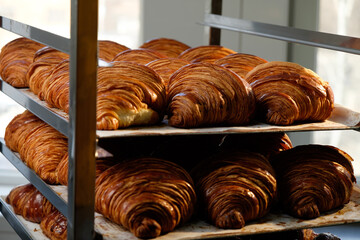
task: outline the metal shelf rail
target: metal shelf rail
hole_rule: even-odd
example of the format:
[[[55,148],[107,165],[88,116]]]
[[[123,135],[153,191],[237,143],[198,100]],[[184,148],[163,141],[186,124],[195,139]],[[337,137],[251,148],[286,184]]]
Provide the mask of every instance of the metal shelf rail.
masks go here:
[[[360,44],[354,44],[356,43],[360,43],[360,38],[353,37],[308,30],[307,30],[271,24],[258,22],[242,19],[227,17],[221,15],[221,6],[222,0],[212,0],[212,9],[210,14],[205,14],[203,25],[211,27],[210,34],[215,34],[210,37],[210,44],[220,44],[220,33],[219,33],[213,29],[224,29],[252,35],[265,37],[295,43],[296,43],[339,51],[360,55]]]
[[[97,37],[98,15],[98,0],[71,0],[71,35],[70,40],[54,34],[5,17],[0,17],[0,27],[21,36],[29,38],[64,52],[70,54],[70,105],[69,120],[67,124],[63,119],[56,119],[56,114],[49,117],[47,110],[39,110],[36,104],[26,102],[16,91],[9,94],[15,100],[31,110],[37,112],[37,115],[68,137],[69,145],[69,178],[68,193],[69,199],[65,211],[60,200],[55,206],[60,208],[67,218],[68,224],[67,229],[68,239],[91,239],[95,237],[94,226],[94,202],[95,168],[96,130],[96,84],[97,62]],[[20,229],[15,229],[22,236],[26,237],[21,228],[22,225],[19,223],[15,225]],[[32,180],[32,175],[25,170],[21,172]],[[1,82],[1,89],[7,91],[7,84]],[[2,145],[1,149],[7,154],[6,148]],[[15,158],[11,161],[17,165]],[[3,204],[1,204],[1,210],[3,210]],[[3,214],[10,217],[10,214]],[[43,186],[45,191],[49,191]]]

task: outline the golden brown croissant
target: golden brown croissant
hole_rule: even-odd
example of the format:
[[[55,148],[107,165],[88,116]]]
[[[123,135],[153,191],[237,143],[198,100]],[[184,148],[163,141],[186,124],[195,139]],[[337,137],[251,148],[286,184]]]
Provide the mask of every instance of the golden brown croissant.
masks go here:
[[[48,47],[44,47],[39,50],[35,53],[33,62],[29,66],[26,76],[27,82],[30,89],[34,94],[38,95],[39,99],[44,100],[43,83],[49,78],[54,66],[66,59],[70,59],[69,58],[68,54],[62,52],[52,48]]]
[[[115,62],[113,67],[104,67],[98,69],[97,95],[97,129],[106,130],[113,130],[135,125],[151,125],[162,121],[165,112],[166,104],[166,97],[165,86],[162,80],[156,72],[150,68],[146,66],[130,62]]]
[[[283,208],[290,214],[296,217],[308,219],[317,217],[323,213],[341,206],[349,201],[353,188],[353,184],[356,180],[353,173],[353,168],[351,163],[352,159],[349,155],[336,147],[319,145],[303,145],[282,152],[272,158],[270,163],[274,166],[278,179],[280,198]]]
[[[196,198],[192,180],[189,174],[182,168],[176,164],[168,161],[154,158],[140,158],[120,163],[106,170],[96,179],[95,200],[95,210],[111,220],[130,230],[134,235],[140,238],[151,238],[159,236],[160,234],[172,231],[175,227],[189,220],[194,210]]]
[[[67,238],[67,220],[65,216],[58,211],[56,210],[49,214],[43,217],[43,218],[40,224],[40,228],[41,228],[44,234],[52,240],[66,240]]]
[[[190,48],[191,47],[177,40],[166,38],[157,38],[148,41],[141,45],[140,48],[151,49],[161,53],[165,55],[170,58],[175,58],[179,56],[182,52]]]
[[[244,151],[230,151],[218,153],[211,158],[203,161],[191,171],[196,187],[200,203],[204,208],[205,213],[210,221],[216,226],[220,228],[242,228],[248,221],[259,218],[267,214],[276,195],[277,188],[274,170],[267,159],[260,154]]]
[[[188,64],[190,64],[191,63],[183,59],[173,58],[162,58],[150,62],[145,65],[151,68],[160,75],[160,76],[163,80],[167,91],[168,85],[171,75],[176,71],[182,67]]]
[[[12,189],[5,201],[12,206],[16,215],[17,213],[25,218],[28,221],[40,223],[40,227],[45,235],[54,240],[59,240],[66,239],[67,235],[67,221],[65,217],[42,195],[32,184],[24,184]]]
[[[236,52],[228,48],[222,46],[214,45],[206,45],[204,46],[200,46],[192,48],[190,48],[186,50],[179,55],[179,58],[184,59],[188,61],[193,63],[202,62],[206,62],[213,63],[218,59],[220,59],[230,54],[232,54],[236,53]]]
[[[220,65],[229,69],[233,71],[241,77],[244,78],[246,74],[259,64],[265,63],[268,62],[264,59],[254,55],[242,53],[235,53],[226,56],[215,61],[214,64]]]
[[[246,75],[245,80],[249,82],[256,96],[259,116],[269,123],[277,125],[289,125],[295,122],[302,121],[321,121],[325,120],[330,116],[334,106],[334,99],[332,90],[328,83],[323,80],[314,72],[295,63],[274,61],[258,65]]]
[[[27,87],[26,75],[29,65],[32,63],[34,55],[36,51],[45,46],[41,44],[26,38],[21,37],[14,40],[6,44],[2,49],[0,55],[0,75],[3,80],[11,85],[15,87]]]
[[[31,184],[27,184],[18,186],[11,190],[9,194],[6,198],[6,202],[12,206],[15,214],[21,215],[25,219],[32,222],[40,223],[44,216],[48,215],[55,209],[51,203]]]
[[[153,70],[146,66],[131,62],[114,62],[112,67],[98,67],[97,94],[97,129],[102,130],[113,130],[134,125],[149,125],[157,123],[162,120],[166,105],[165,87],[163,82],[159,75]],[[45,101],[51,106],[61,109],[68,113],[69,109],[69,62],[66,59],[54,68],[48,81],[46,80],[43,85]]]
[[[27,110],[21,114],[17,115],[8,125],[5,132],[5,140],[6,144],[10,149],[19,153],[22,160],[26,163],[28,167],[34,170],[39,176],[42,179],[46,182],[52,184],[57,183],[56,178],[55,170],[60,161],[67,152],[68,150],[68,142],[66,137],[46,123],[41,120]]]
[[[130,50],[126,50],[119,53],[114,57],[112,61],[114,62],[119,61],[128,61],[133,62],[144,65],[154,60],[162,58],[167,58],[167,56],[161,53],[151,49],[128,49]]]
[[[224,136],[221,143],[220,148],[223,150],[231,149],[229,150],[239,150],[241,149],[259,153],[263,155],[268,159],[272,156],[278,153],[292,148],[292,143],[290,139],[286,133],[269,133],[247,134],[233,134]]]
[[[214,125],[241,125],[249,123],[255,109],[255,99],[250,85],[233,72],[220,66],[208,63],[195,63],[183,67],[173,74],[170,80],[168,94],[168,107],[169,125],[177,127],[186,127],[184,128]]]
[[[98,56],[99,58],[104,60],[108,62],[112,61],[117,54],[121,52],[129,49],[129,48],[121,44],[117,43],[113,41],[105,40],[99,40],[98,45],[99,49]]]

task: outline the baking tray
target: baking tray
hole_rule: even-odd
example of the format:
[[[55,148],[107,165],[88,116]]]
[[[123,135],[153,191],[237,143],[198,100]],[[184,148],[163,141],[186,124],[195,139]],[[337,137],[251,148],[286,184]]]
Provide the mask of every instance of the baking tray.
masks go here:
[[[255,122],[249,125],[244,126],[224,127],[215,127],[197,128],[185,129],[172,127],[168,125],[166,119],[158,125],[139,127],[133,127],[117,130],[97,130],[97,134],[98,138],[106,138],[140,136],[180,135],[209,134],[225,134],[248,133],[273,132],[285,132],[308,131],[337,130],[360,129],[360,113],[335,103],[335,107],[329,119],[322,122],[308,123],[296,124],[289,126],[279,126],[271,125],[259,122]],[[28,89],[18,89],[21,93],[40,105],[59,115],[61,118],[68,119],[68,115],[64,112],[56,108],[50,108],[46,102],[39,100],[37,96]]]
[[[247,222],[245,226],[241,229],[219,229],[204,221],[195,219],[169,233],[156,238],[158,240],[178,240],[201,239],[222,238],[236,236],[246,235],[267,233],[308,228],[313,228],[351,223],[360,222],[360,184],[355,185],[355,186],[349,203],[340,208],[322,215],[316,219],[308,220],[303,220],[278,212],[272,212],[260,219],[256,221]],[[134,235],[115,223],[111,222],[98,213],[95,213],[95,231],[103,236],[104,240],[139,240]],[[28,229],[33,234],[39,235],[38,230],[40,229],[38,225],[29,223],[18,216],[20,221],[26,226],[29,226]],[[66,200],[67,198],[67,188],[64,186],[51,186],[51,188]],[[9,209],[12,207],[8,205]],[[37,239],[43,239],[40,237]]]

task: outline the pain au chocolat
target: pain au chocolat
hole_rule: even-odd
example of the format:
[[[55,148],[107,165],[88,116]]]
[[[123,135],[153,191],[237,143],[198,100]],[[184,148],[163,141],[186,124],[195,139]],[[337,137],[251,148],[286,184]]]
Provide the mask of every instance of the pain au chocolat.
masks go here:
[[[144,43],[140,46],[140,48],[147,49],[151,49],[161,53],[165,55],[169,58],[176,58],[184,51],[190,48],[191,47],[177,40],[168,38],[156,38],[148,41]]]
[[[277,193],[277,184],[274,171],[268,160],[262,155],[257,153],[245,151],[223,151],[203,161],[191,171],[195,183],[200,205],[205,214],[211,223],[220,228],[231,229],[242,228],[248,221],[260,218],[269,212]]]
[[[172,75],[169,83],[168,96],[168,109],[169,125],[177,127],[189,128],[192,127],[222,125],[243,125],[249,123],[255,109],[255,99],[250,85],[233,72],[223,67],[209,63],[192,63],[181,68]]]
[[[322,214],[341,206],[349,202],[355,180],[351,157],[343,151],[333,146],[319,145],[301,145],[285,151],[283,151],[273,157],[270,161],[276,172],[279,190],[281,206],[290,214],[296,217],[304,219],[310,219],[318,217]]]
[[[111,220],[127,229],[137,237],[142,238],[153,238],[165,233],[172,231],[176,227],[188,221],[192,215],[195,206],[196,198],[193,182],[190,176],[183,168],[176,164],[162,159],[145,157],[126,161],[117,164],[101,173],[96,180],[95,197],[95,210]]]
[[[257,103],[257,113],[260,118],[271,124],[280,125],[290,125],[297,122],[312,121],[324,121],[330,116],[334,107],[334,98],[332,90],[328,83],[320,78],[316,73],[296,63],[275,61],[258,65],[246,75],[245,79],[251,86],[255,94]]]
[[[33,58],[36,51],[44,47],[44,45],[23,37],[21,37],[7,43],[1,50],[0,57],[0,75],[3,80],[13,86],[21,88],[24,87],[28,87],[26,79],[26,74],[28,70],[29,65],[33,62]]]

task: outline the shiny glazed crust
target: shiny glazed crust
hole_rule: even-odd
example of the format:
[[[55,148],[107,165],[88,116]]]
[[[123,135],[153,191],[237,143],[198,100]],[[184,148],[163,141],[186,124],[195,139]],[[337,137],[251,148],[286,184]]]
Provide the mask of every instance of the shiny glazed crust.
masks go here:
[[[3,80],[11,85],[15,87],[27,87],[26,75],[29,65],[33,62],[33,58],[36,51],[45,46],[41,44],[26,38],[21,37],[14,40],[8,43],[1,49],[0,58],[0,75]]]
[[[43,217],[51,213],[55,209],[49,201],[31,184],[27,184],[25,185],[21,185],[16,187],[12,189],[6,198],[6,202],[12,206],[15,213],[22,216],[26,220],[37,223],[40,223]]]
[[[302,145],[280,153],[271,159],[271,163],[274,167],[278,178],[280,198],[283,208],[292,215],[299,218],[308,219],[319,217],[321,214],[341,206],[349,201],[353,188],[353,184],[356,180],[354,176],[352,164],[352,158],[347,154],[336,147],[319,145]]]
[[[247,221],[259,218],[267,214],[276,196],[277,189],[277,185],[275,177],[275,172],[266,158],[260,154],[244,151],[226,151],[218,154],[202,162],[192,170],[192,174],[196,187],[199,198],[200,204],[209,220],[216,226],[220,228],[231,229],[243,228]]]
[[[59,212],[59,211],[55,210],[49,214],[44,216],[40,224],[40,227],[44,234],[52,240],[66,240],[67,238],[67,220],[64,215]]]
[[[141,45],[140,48],[151,49],[161,53],[165,55],[169,58],[175,58],[179,56],[182,52],[190,48],[189,46],[177,40],[166,38],[157,38],[148,41]]]
[[[189,220],[194,210],[196,198],[192,180],[188,173],[183,169],[177,165],[168,161],[155,158],[140,158],[117,164],[100,174],[96,180],[95,199],[95,210],[116,223],[124,227],[140,238],[153,238],[159,236],[160,234],[172,231],[175,227]]]
[[[328,83],[323,80],[314,72],[295,63],[285,62],[269,62],[257,66],[246,75],[245,79],[251,86],[255,94],[257,102],[258,114],[260,118],[271,124],[280,125],[290,125],[296,122],[307,121],[324,121],[330,116],[334,106],[334,98],[332,90]]]
[[[250,85],[233,72],[214,64],[206,63],[197,63],[184,66],[173,74],[169,82],[168,99],[168,107],[169,125],[177,127],[182,127],[186,128],[203,126],[222,125],[243,125],[249,123],[255,109],[255,99]]]

